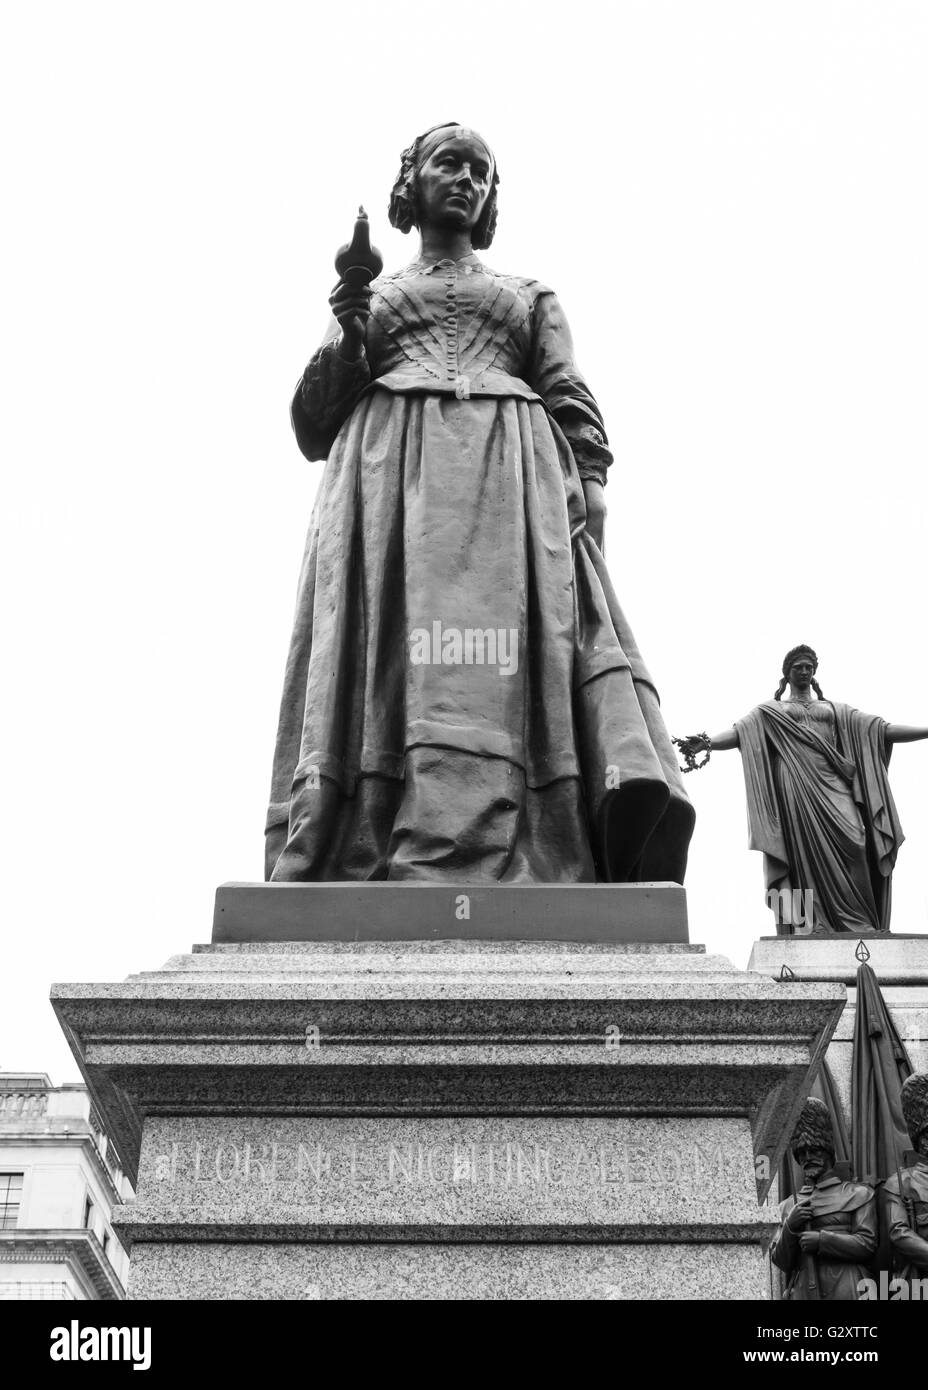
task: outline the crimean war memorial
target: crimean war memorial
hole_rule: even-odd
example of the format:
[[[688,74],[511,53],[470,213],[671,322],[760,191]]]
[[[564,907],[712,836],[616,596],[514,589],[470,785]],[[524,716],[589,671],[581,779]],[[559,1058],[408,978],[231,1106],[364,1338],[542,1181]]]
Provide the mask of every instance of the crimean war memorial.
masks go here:
[[[576,365],[569,326],[549,286],[489,268],[500,176],[492,149],[478,133],[452,122],[426,130],[403,153],[388,207],[392,225],[419,238],[414,260],[386,274],[363,209],[337,257],[331,328],[297,382],[291,415],[298,449],[326,465],[307,539],[285,672],[266,821],[266,881],[219,887],[210,941],[117,983],[54,986],[56,1013],[138,1193],[115,1223],[130,1256],[129,1298],[358,1299],[855,1299],[880,1272],[913,1298],[928,1269],[928,939],[891,930],[891,879],[902,835],[887,772],[892,747],[928,736],[824,696],[812,647],[774,655],[777,690],[725,733],[669,736],[652,675],[602,558],[605,493],[612,456],[598,405]],[[684,878],[693,818],[687,775],[729,749],[741,753],[751,846],[762,853],[771,926],[744,971],[690,939]]]

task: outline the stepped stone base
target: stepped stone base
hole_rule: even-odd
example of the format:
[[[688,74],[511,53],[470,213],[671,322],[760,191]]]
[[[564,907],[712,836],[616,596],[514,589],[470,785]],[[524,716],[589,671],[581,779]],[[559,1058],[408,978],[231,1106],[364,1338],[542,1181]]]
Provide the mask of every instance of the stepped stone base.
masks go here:
[[[482,940],[478,939],[213,944],[118,984],[55,986],[55,1007],[139,1197],[119,1214],[117,1231],[131,1252],[131,1298],[446,1299],[759,1298],[769,1294],[764,1252],[776,1222],[764,1200],[780,1151],[845,1002],[840,983],[778,983],[683,943]]]

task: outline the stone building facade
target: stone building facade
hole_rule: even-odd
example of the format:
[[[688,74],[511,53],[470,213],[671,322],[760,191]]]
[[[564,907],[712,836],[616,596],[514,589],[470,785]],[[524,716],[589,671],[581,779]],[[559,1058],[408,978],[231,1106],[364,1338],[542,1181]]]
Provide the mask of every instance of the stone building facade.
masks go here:
[[[0,1299],[26,1299],[123,1300],[129,1260],[112,1229],[112,1213],[119,1204],[132,1198],[132,1189],[121,1168],[119,1157],[105,1133],[85,1087],[81,1083],[54,1087],[44,1073],[0,1073]]]

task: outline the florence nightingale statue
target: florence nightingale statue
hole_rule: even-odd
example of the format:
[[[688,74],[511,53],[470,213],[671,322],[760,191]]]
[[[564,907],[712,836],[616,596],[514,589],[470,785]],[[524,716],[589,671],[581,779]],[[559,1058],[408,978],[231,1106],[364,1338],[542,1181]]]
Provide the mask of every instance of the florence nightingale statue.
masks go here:
[[[266,831],[267,876],[274,881],[361,880],[550,883],[683,879],[693,817],[650,676],[612,589],[601,552],[606,472],[612,460],[598,406],[575,364],[568,323],[554,293],[542,282],[492,271],[480,257],[495,234],[499,176],[493,152],[476,132],[451,122],[429,129],[405,151],[388,210],[394,227],[419,230],[419,252],[409,265],[360,289],[343,278],[331,296],[333,324],[301,376],[292,405],[292,423],[303,454],[327,462],[309,530],[283,692]]]

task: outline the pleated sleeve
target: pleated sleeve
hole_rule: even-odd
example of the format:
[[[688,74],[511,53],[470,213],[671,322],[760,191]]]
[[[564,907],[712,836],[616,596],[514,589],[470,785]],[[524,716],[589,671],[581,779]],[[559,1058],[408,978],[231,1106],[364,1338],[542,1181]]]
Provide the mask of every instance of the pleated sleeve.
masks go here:
[[[598,405],[575,363],[571,332],[564,312],[554,292],[542,286],[534,302],[531,357],[528,370],[528,383],[544,401],[547,408],[567,438],[575,458],[581,480],[594,479],[604,484],[613,457],[609,448],[604,424]]]
[[[354,361],[345,360],[338,351],[338,326],[334,319],[324,342],[311,358],[297,385],[291,405],[291,420],[300,450],[310,460],[325,460],[338,433],[372,378],[366,350]]]

